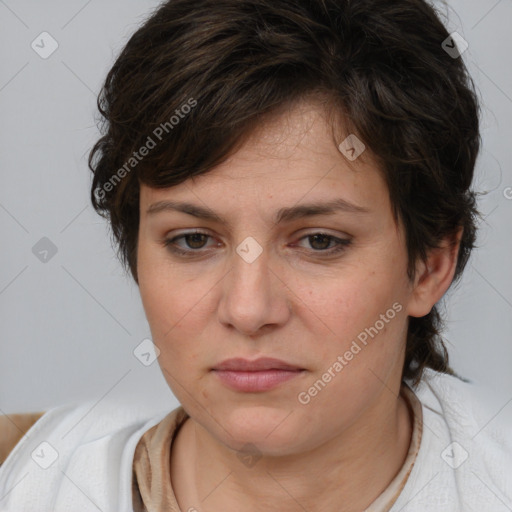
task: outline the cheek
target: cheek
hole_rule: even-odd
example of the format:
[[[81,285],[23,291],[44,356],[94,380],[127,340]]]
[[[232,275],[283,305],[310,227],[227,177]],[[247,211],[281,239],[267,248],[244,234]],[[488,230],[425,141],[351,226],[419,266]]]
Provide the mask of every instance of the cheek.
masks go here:
[[[173,374],[183,372],[197,361],[200,353],[205,357],[204,346],[201,351],[198,342],[198,333],[205,330],[207,320],[212,313],[208,292],[214,285],[216,281],[199,276],[192,277],[188,274],[170,265],[168,261],[161,264],[152,263],[143,257],[140,261],[139,280],[139,290],[145,312],[151,331],[153,341],[160,351],[159,361],[162,368]],[[206,343],[208,348],[214,345]]]
[[[173,265],[163,249],[146,242],[139,245],[138,258],[139,291],[148,321],[152,329],[161,336],[169,331],[189,311],[193,308],[195,296],[199,293],[199,285],[200,279],[194,279],[192,275],[187,275],[179,266]]]
[[[303,304],[304,314],[307,310],[312,320],[317,319],[317,324],[320,320],[334,335],[351,333],[355,329],[375,321],[375,316],[384,311],[393,303],[393,286],[391,282],[385,279],[379,279],[376,272],[372,271],[368,272],[357,268],[351,268],[349,272],[339,275],[334,275],[314,281],[310,281],[307,286],[302,286],[298,294],[303,299],[297,303]]]
[[[402,335],[405,321],[402,284],[390,270],[380,272],[376,266],[375,270],[367,271],[355,268],[342,277],[338,276],[315,283],[310,282],[308,287],[302,287],[299,295],[304,300],[297,302],[297,313],[308,331],[314,334],[315,341],[315,352],[324,364],[335,361],[338,355],[342,355],[351,349],[358,354],[347,354],[351,361],[357,360],[366,365],[377,366],[388,360],[392,362],[401,346]]]
[[[190,379],[192,374],[189,369],[200,367],[206,354],[197,342],[197,331],[200,327],[201,303],[195,298],[195,294],[186,291],[181,287],[182,283],[170,280],[154,270],[147,272],[141,288],[141,295],[152,336],[152,340],[160,352],[158,362],[163,376],[173,393],[180,402],[187,401],[187,397],[183,390],[191,387]]]
[[[338,403],[343,409],[342,422],[358,415],[385,389],[390,376],[399,373],[402,365],[401,358],[405,340],[406,314],[399,294],[391,281],[378,281],[372,276],[373,285],[364,284],[364,279],[344,280],[309,297],[315,302],[314,310],[321,312],[321,323],[309,312],[311,322],[309,329],[313,335],[309,353],[315,354],[315,371],[301,389],[300,400],[310,400],[316,414],[327,422],[332,415],[332,404]],[[329,329],[322,328],[326,335],[314,336],[319,333],[319,325],[327,325]]]

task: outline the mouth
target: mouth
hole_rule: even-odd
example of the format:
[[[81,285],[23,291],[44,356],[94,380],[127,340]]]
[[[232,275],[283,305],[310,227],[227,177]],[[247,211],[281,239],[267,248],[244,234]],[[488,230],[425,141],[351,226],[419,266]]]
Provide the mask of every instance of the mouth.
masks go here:
[[[262,358],[252,361],[239,358],[229,359],[212,368],[212,372],[218,377],[221,383],[234,390],[244,392],[261,392],[270,390],[287,381],[304,374],[306,370],[295,365],[273,358]]]
[[[232,358],[224,361],[212,368],[212,370],[219,371],[252,372],[267,371],[272,370],[295,371],[301,371],[305,369],[293,364],[277,359],[263,357],[265,358],[260,358],[253,361],[241,358]]]

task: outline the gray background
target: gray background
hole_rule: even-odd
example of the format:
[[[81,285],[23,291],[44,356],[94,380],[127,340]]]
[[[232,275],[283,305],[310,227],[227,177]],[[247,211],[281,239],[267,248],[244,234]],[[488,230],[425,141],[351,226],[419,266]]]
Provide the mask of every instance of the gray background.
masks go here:
[[[91,176],[86,164],[87,153],[98,136],[95,99],[106,73],[129,36],[159,2],[147,0],[70,1],[0,0],[0,178],[0,225],[1,229],[0,292],[1,329],[0,354],[0,413],[37,411],[73,401],[127,398],[136,402],[174,408],[177,404],[156,363],[145,367],[132,352],[150,334],[136,285],[125,276],[111,246],[107,224],[93,211],[88,198]],[[459,0],[450,2],[448,29],[459,32],[470,44],[464,55],[483,101],[483,149],[478,163],[475,190],[488,192],[478,202],[485,219],[480,225],[479,248],[474,252],[460,286],[449,291],[445,301],[449,313],[446,337],[453,367],[467,378],[502,389],[504,405],[512,396],[512,230],[510,224],[512,217],[512,68],[510,59],[512,6],[511,0]],[[30,46],[43,30],[51,34],[60,46],[48,59],[42,59]],[[45,236],[57,247],[57,253],[42,263],[31,250]]]

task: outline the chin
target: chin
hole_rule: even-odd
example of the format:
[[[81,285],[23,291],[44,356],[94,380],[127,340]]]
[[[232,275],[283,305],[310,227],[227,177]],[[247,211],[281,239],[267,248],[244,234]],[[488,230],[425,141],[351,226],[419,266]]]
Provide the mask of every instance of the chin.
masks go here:
[[[291,442],[296,443],[297,436],[300,431],[300,425],[296,425],[296,419],[290,410],[259,406],[237,406],[231,411],[222,412],[220,424],[224,428],[215,428],[222,437],[223,443],[237,451],[244,451],[245,445],[254,445],[259,451],[268,455],[282,455],[286,454],[287,449],[291,449]]]

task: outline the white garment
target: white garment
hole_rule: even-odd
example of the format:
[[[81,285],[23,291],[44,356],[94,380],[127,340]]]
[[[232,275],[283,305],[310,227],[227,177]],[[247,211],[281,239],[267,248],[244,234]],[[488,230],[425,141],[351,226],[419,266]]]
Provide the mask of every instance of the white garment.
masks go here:
[[[136,405],[121,404],[107,399],[97,404],[91,401],[80,404],[68,404],[50,409],[35,423],[13,449],[0,468],[0,512],[133,512],[132,501],[132,467],[134,451],[139,440],[145,432],[160,421],[169,413],[168,409],[159,412],[147,405],[142,409]],[[44,469],[55,456],[55,452],[59,455],[51,465]]]
[[[45,413],[18,443],[0,468],[0,512],[132,512],[131,491],[133,454],[138,441],[147,430],[161,421],[170,411],[139,411],[133,406],[116,404],[105,400],[96,405],[91,402],[54,408]],[[484,393],[476,386],[453,377],[427,370],[421,384],[413,390],[423,405],[423,433],[418,457],[404,488],[390,512],[510,512],[512,507],[512,392],[500,401],[493,395]],[[52,461],[53,448],[59,456],[46,470],[39,466]]]
[[[428,370],[426,377],[414,391],[422,403],[423,417],[423,435],[417,459],[405,486],[390,512],[512,512],[512,390],[498,395],[489,390],[447,375]]]

